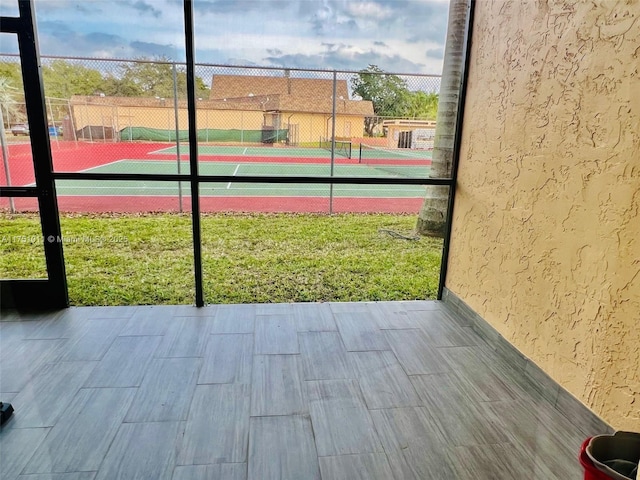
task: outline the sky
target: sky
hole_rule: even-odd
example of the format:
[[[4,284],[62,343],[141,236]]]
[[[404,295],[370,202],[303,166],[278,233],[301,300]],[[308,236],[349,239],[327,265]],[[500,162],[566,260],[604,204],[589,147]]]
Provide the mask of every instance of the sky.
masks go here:
[[[388,72],[441,74],[449,0],[194,0],[196,63],[205,63],[349,70],[360,70],[373,63]],[[165,56],[177,61],[184,61],[184,33],[182,0],[35,0],[41,54],[48,55],[130,58]],[[18,44],[10,34],[0,34],[0,52],[16,53]],[[0,15],[17,15],[17,0],[0,0]]]

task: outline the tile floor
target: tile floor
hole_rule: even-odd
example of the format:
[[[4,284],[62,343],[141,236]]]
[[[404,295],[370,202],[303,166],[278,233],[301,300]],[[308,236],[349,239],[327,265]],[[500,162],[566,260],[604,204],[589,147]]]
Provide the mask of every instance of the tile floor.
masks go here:
[[[214,306],[201,309],[185,306],[75,308],[48,315],[3,314],[0,324],[0,400],[12,402],[17,413],[0,431],[0,477],[4,480],[189,480],[436,479],[582,479],[576,454],[583,439],[594,434],[590,422],[571,422],[551,406],[536,389],[441,302],[406,302]]]

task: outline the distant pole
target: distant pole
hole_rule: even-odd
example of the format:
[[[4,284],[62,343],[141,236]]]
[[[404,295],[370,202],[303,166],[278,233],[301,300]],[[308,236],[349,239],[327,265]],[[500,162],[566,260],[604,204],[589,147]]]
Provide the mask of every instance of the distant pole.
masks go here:
[[[9,157],[5,133],[4,120],[3,109],[0,103],[0,141],[2,150],[4,170],[6,179],[6,185],[11,186],[10,172],[9,167],[8,159]],[[9,197],[9,203],[10,213],[13,214],[15,213],[15,206],[13,197]]]
[[[69,100],[67,100],[67,104],[69,115],[70,123],[73,134],[75,145],[77,148],[78,144],[77,134],[76,127],[74,117],[74,113],[76,113],[72,111],[71,105]]]
[[[178,102],[177,74],[176,64],[174,62],[173,67],[173,78],[174,100],[175,129],[176,139],[177,165],[177,172],[180,176],[181,172],[180,144],[179,133],[179,125]],[[179,198],[179,212],[182,213],[183,209],[182,190],[181,181],[178,182]]]
[[[49,114],[51,117],[51,123],[53,127],[54,136],[56,144],[59,148],[59,141],[57,133],[58,133],[56,127],[52,105],[51,98],[48,98],[47,101],[48,102]]]

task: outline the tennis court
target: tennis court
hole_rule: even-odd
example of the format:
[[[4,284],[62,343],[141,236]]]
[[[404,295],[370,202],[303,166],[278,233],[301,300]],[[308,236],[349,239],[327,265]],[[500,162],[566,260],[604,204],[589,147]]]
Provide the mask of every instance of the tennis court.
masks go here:
[[[102,181],[82,180],[59,180],[57,184],[58,195],[118,195],[131,196],[162,195],[174,196],[179,194],[177,182]],[[314,175],[325,176],[330,175],[330,165],[315,164],[266,163],[203,162],[199,167],[199,173],[203,175],[218,175],[233,176],[250,175],[283,176],[291,175],[308,176]],[[264,184],[246,183],[240,182],[208,183],[201,186],[200,196],[325,196],[329,194],[330,185],[298,184]],[[424,195],[424,187],[408,185],[333,185],[333,196],[352,197],[412,197]],[[389,177],[390,175],[417,178],[428,176],[429,167],[403,166],[372,166],[356,164],[354,165],[334,165],[334,176]],[[177,173],[177,163],[165,161],[131,160],[121,160],[84,171],[94,173],[144,173],[173,174]],[[187,161],[181,161],[181,172],[189,172],[189,166]],[[189,186],[188,182],[183,182],[183,190],[188,192]]]
[[[425,194],[425,187],[417,185],[381,185],[273,183],[248,183],[240,181],[232,182],[204,183],[199,187],[203,211],[327,211],[331,194],[334,211],[355,212],[417,212]],[[331,153],[323,148],[300,148],[281,146],[249,146],[201,145],[199,147],[199,173],[203,175],[248,176],[331,176]],[[56,182],[60,208],[64,211],[141,211],[176,210],[180,194],[186,199],[190,194],[189,182],[132,181],[59,180]],[[178,174],[177,150],[175,144],[149,143],[123,143],[63,145],[53,149],[54,170],[59,171],[102,173],[119,173]],[[409,178],[428,178],[430,169],[430,151],[399,152],[377,149],[361,156],[359,147],[352,150],[352,158],[336,155],[333,167],[334,177]],[[33,182],[31,174],[23,174],[18,167],[30,164],[29,153],[16,150],[10,156],[13,178],[21,178],[13,185],[28,185]],[[180,171],[184,174],[189,173],[188,145],[180,145]],[[20,207],[29,209],[33,199],[15,199]],[[187,209],[189,202],[185,200],[184,204]]]

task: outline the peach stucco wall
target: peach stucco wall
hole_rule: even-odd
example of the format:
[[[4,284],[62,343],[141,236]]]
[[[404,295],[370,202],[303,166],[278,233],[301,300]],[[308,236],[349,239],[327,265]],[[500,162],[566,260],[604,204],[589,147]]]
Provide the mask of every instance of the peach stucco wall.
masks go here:
[[[477,2],[450,258],[447,286],[541,368],[615,428],[640,431],[640,1],[597,1],[481,0]]]

